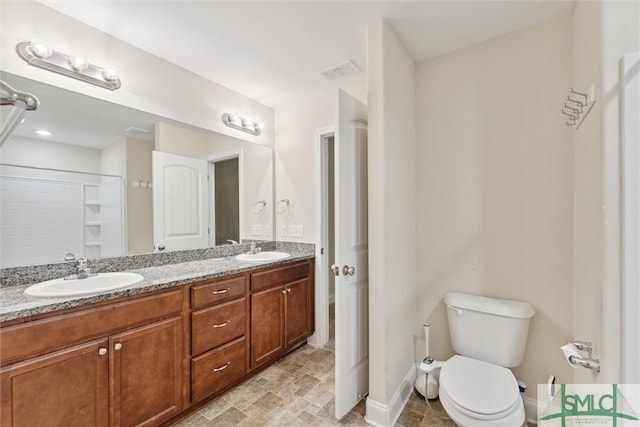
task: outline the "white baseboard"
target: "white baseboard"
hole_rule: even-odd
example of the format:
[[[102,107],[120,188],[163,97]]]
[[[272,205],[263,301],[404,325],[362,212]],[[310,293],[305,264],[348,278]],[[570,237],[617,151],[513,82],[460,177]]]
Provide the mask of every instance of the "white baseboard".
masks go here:
[[[525,397],[524,402],[526,418],[528,423],[533,424],[537,424],[538,417],[538,413],[540,413],[544,410],[545,406],[544,402],[540,402],[533,398]]]
[[[369,424],[376,427],[390,427],[394,426],[412,393],[416,377],[416,371],[415,364],[412,364],[409,371],[391,398],[389,404],[385,404],[372,400],[370,396],[366,400],[366,410],[365,421]]]

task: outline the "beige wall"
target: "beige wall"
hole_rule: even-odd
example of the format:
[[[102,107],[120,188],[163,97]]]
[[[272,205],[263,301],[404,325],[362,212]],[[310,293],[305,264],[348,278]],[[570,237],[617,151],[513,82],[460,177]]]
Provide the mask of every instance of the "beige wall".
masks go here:
[[[49,168],[91,173],[101,173],[101,154],[100,150],[85,148],[67,144],[14,136],[0,148],[0,161],[4,163],[45,168]],[[12,171],[7,169],[6,173],[10,175],[18,173],[15,169]],[[34,172],[28,174],[35,177]]]
[[[572,335],[572,277],[573,165],[572,129],[568,128],[559,112],[564,97],[572,83],[572,25],[570,15],[508,34],[417,65],[417,237],[416,241],[418,313],[414,328],[416,336],[416,362],[424,357],[424,334],[420,323],[428,319],[431,324],[431,352],[440,360],[452,355],[442,298],[447,291],[454,290],[497,297],[527,301],[537,309],[531,325],[525,360],[513,373],[529,385],[528,395],[535,398],[536,384],[546,382],[549,374],[554,373],[560,382],[571,382],[572,374],[559,349]]]
[[[275,236],[277,240],[294,241],[319,244],[321,238],[319,228],[320,213],[316,206],[317,170],[315,135],[316,130],[335,125],[337,110],[336,92],[331,91],[294,103],[281,106],[276,109],[275,178],[275,201],[287,198],[290,202],[289,210],[283,214],[276,216],[276,227]],[[281,226],[302,225],[304,232],[304,238],[281,237],[280,230]]]
[[[594,356],[601,359],[601,374],[582,369],[574,371],[574,382],[617,383],[621,381],[621,334],[620,277],[619,176],[618,99],[619,90],[618,62],[625,53],[640,49],[640,4],[635,1],[577,1],[574,13],[574,84],[577,89],[585,89],[593,85],[597,101],[592,111],[574,137],[575,152],[574,169],[574,211],[573,332],[576,339],[591,340],[594,344]]]
[[[408,380],[413,372],[413,344],[411,332],[416,321],[416,261],[415,254],[416,234],[416,199],[415,64],[395,33],[385,21],[378,21],[368,28],[369,112],[368,144],[369,226],[369,319],[370,341],[369,365],[370,393],[367,399],[367,419],[381,425],[392,425],[404,402],[412,392],[412,385]]]
[[[105,147],[100,151],[101,155],[101,173],[106,174],[122,176],[124,177],[126,172],[126,140],[122,139]]]
[[[151,154],[154,148],[154,142],[132,139],[126,139],[126,201],[127,223],[127,254],[149,253],[153,251],[153,209],[152,188],[137,187],[132,184],[136,182],[152,182]]]

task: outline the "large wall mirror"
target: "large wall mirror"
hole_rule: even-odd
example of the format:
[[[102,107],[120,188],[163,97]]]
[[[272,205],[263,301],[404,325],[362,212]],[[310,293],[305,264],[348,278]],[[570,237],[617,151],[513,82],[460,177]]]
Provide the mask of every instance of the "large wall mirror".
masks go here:
[[[62,262],[67,253],[91,258],[209,247],[241,241],[245,239],[273,240],[273,152],[271,148],[206,130],[4,72],[0,72],[0,79],[19,91],[33,94],[41,101],[38,110],[26,112],[24,120],[0,149],[0,267]],[[7,117],[9,106],[2,106],[2,121]]]

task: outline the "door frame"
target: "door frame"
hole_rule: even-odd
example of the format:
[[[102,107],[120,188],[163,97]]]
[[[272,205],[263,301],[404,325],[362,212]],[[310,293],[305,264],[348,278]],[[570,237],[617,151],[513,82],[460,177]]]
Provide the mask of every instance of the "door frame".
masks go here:
[[[640,63],[640,52],[624,55],[620,61],[620,135],[620,155],[621,165],[620,172],[621,194],[620,206],[621,230],[621,264],[622,300],[621,304],[622,318],[622,383],[637,383],[640,379],[640,368],[637,363],[640,352],[640,315],[637,309],[640,299],[640,290],[638,286],[640,279],[640,267],[637,262],[640,257],[640,229],[637,220],[640,209],[640,158],[640,128],[636,120],[640,105],[640,97],[636,95],[640,84],[637,67],[635,73],[631,70]]]
[[[329,288],[328,277],[329,271],[328,258],[323,252],[323,248],[327,247],[329,242],[328,217],[328,207],[326,201],[328,197],[328,190],[325,185],[327,181],[327,170],[324,163],[325,156],[323,152],[326,146],[326,139],[335,136],[336,130],[335,125],[317,129],[314,133],[315,149],[315,195],[316,229],[319,230],[319,240],[315,250],[316,261],[315,266],[315,332],[308,340],[309,344],[315,347],[323,347],[329,340],[330,333],[329,322]]]
[[[243,209],[244,207],[244,194],[243,189],[244,185],[243,178],[243,162],[242,149],[237,149],[213,155],[206,158],[208,173],[208,187],[207,191],[209,200],[209,213],[208,217],[209,237],[209,247],[215,247],[215,229],[214,225],[215,213],[215,163],[236,158],[238,159],[239,201],[239,239],[242,240],[244,233]]]

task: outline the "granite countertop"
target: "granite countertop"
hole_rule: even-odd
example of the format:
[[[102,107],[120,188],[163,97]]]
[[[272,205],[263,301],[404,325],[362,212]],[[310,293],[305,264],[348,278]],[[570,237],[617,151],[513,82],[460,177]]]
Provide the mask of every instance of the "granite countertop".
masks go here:
[[[100,294],[76,297],[54,298],[35,298],[26,296],[22,293],[32,284],[22,284],[0,287],[0,322],[4,322],[50,312],[87,305],[94,303],[116,299],[132,295],[138,295],[153,291],[175,287],[194,282],[217,278],[306,259],[314,257],[305,251],[288,251],[291,256],[283,260],[266,263],[258,263],[238,261],[234,256],[229,256],[136,269],[125,270],[143,275],[144,280],[128,288]]]

